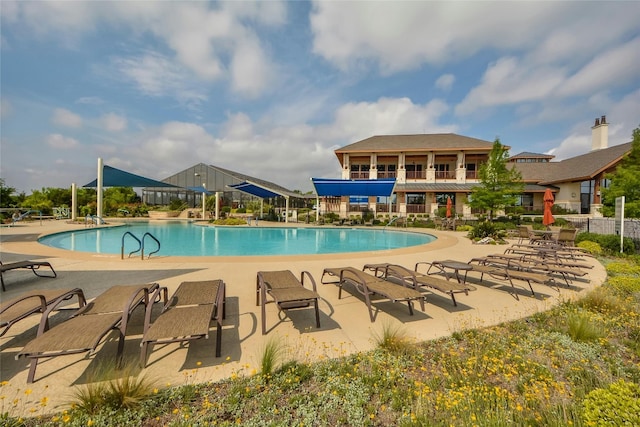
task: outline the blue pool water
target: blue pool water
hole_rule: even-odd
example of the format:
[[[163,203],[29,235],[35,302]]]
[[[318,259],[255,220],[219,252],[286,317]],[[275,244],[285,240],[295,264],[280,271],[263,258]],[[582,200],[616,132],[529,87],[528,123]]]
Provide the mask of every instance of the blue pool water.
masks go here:
[[[232,227],[210,227],[178,222],[174,223],[153,223],[131,224],[119,227],[86,229],[55,234],[40,238],[39,242],[45,245],[74,251],[107,254],[120,254],[124,235],[124,250],[125,256],[138,249],[139,244],[128,232],[142,240],[144,234],[149,233],[160,241],[160,250],[155,256],[238,256],[320,254],[386,250],[425,244],[435,240],[434,236],[420,233],[402,232],[387,230],[359,229],[336,227],[310,228]],[[157,245],[153,239],[145,237],[145,255],[157,249]]]

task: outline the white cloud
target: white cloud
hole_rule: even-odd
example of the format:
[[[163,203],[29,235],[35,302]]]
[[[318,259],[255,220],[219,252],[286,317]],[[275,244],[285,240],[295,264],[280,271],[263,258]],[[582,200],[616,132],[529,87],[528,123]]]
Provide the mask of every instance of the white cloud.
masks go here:
[[[171,54],[164,55],[164,60],[159,60],[158,54],[144,55],[141,59],[129,58],[116,59],[127,76],[137,82],[137,87],[146,94],[158,94],[175,96],[182,102],[198,100],[198,95],[185,87],[184,82],[195,78],[201,82],[211,82],[227,78],[231,80],[231,87],[245,95],[254,96],[269,86],[265,77],[271,74],[272,64],[256,32],[261,26],[274,27],[283,25],[286,21],[286,2],[279,1],[261,2],[33,2],[9,2],[3,2],[3,21],[11,24],[14,31],[23,37],[54,38],[70,48],[76,48],[84,39],[83,35],[97,32],[101,29],[108,28],[124,33],[129,33],[131,49],[135,47],[140,38],[152,36],[161,44],[158,51],[166,47],[171,50]],[[158,83],[167,83],[169,87],[175,88],[176,81],[182,81],[183,90],[159,90]],[[170,66],[165,72],[157,66]],[[250,65],[248,69],[238,67]]]
[[[112,58],[112,65],[117,71],[121,75],[136,86],[140,92],[153,97],[173,97],[186,106],[193,107],[199,106],[208,97],[198,88],[199,84],[190,73],[169,58],[155,52],[148,52],[139,57],[124,57]]]
[[[361,66],[363,62],[377,64],[384,73],[415,68],[424,63],[437,64],[457,61],[487,50],[508,53],[538,49],[538,56],[546,62],[572,55],[583,58],[603,49],[614,40],[618,40],[637,28],[637,5],[624,2],[611,3],[551,2],[337,2],[315,1],[310,19],[314,37],[314,51],[338,67],[344,69]]]
[[[83,123],[82,118],[78,115],[66,109],[60,108],[56,108],[53,112],[52,119],[52,123],[61,126],[73,128],[81,128]]]
[[[104,115],[100,118],[100,122],[105,129],[111,132],[119,132],[125,130],[127,127],[127,121],[125,117],[118,115],[114,113],[109,113]]]
[[[244,41],[235,51],[230,66],[231,77],[233,88],[238,92],[246,95],[250,97],[255,97],[261,94],[268,85],[273,77],[272,70],[273,67],[255,39]]]
[[[455,76],[452,74],[443,74],[437,79],[435,83],[435,87],[443,91],[448,92],[452,87],[455,81]]]
[[[79,146],[79,142],[73,138],[67,137],[60,134],[49,134],[45,142],[51,147],[57,149],[64,149],[66,150],[73,149]]]
[[[573,95],[587,95],[603,88],[612,88],[628,82],[636,78],[640,69],[640,36],[629,42],[600,54],[592,60],[564,82],[559,88],[562,95],[570,96]]]

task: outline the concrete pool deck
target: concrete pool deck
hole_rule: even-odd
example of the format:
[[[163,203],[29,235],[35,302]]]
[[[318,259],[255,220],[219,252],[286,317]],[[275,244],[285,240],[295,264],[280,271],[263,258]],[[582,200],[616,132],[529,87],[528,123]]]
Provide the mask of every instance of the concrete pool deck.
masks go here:
[[[390,262],[413,268],[416,262],[448,259],[467,261],[474,257],[504,252],[505,246],[471,244],[465,233],[427,229],[409,229],[435,235],[439,240],[426,245],[394,250],[344,254],[249,257],[155,257],[143,261],[138,257],[121,260],[120,256],[73,252],[41,245],[36,240],[42,235],[85,227],[61,221],[18,222],[15,226],[0,228],[2,261],[43,260],[50,261],[58,274],[57,279],[37,278],[30,270],[5,272],[6,291],[0,297],[4,301],[34,289],[81,287],[89,300],[114,285],[156,282],[173,292],[182,281],[223,279],[227,288],[227,308],[222,337],[222,358],[214,357],[215,333],[211,333],[210,339],[193,341],[183,346],[176,344],[159,345],[155,347],[143,372],[163,386],[220,380],[234,375],[249,375],[259,368],[262,349],[269,338],[277,337],[288,346],[286,358],[310,362],[328,357],[335,357],[375,348],[375,337],[387,324],[400,325],[414,340],[421,341],[446,336],[463,329],[481,327],[519,318],[544,310],[563,301],[580,297],[606,280],[605,268],[593,258],[584,259],[595,266],[588,273],[589,282],[574,281],[571,287],[561,286],[559,291],[551,286],[532,284],[537,296],[532,296],[525,282],[517,282],[519,300],[515,300],[508,283],[493,280],[478,284],[474,276],[470,281],[476,289],[467,296],[458,293],[456,308],[447,295],[427,293],[425,312],[416,309],[413,317],[409,315],[406,304],[383,302],[373,303],[379,309],[375,323],[370,322],[366,305],[355,291],[347,287],[340,300],[336,286],[320,284],[323,268],[349,266],[361,269],[364,264]],[[71,399],[74,387],[90,382],[90,372],[101,365],[114,361],[116,340],[114,333],[89,356],[85,354],[61,356],[39,361],[34,384],[26,384],[28,360],[15,360],[15,356],[29,340],[35,337],[39,316],[33,316],[16,324],[0,340],[0,394],[6,397],[2,411],[17,415],[31,416],[64,409]],[[305,269],[315,277],[322,300],[320,304],[320,328],[316,329],[313,310],[288,311],[287,316],[280,315],[273,303],[267,306],[267,335],[260,335],[260,308],[255,305],[256,273],[262,270],[290,270],[298,276]],[[136,310],[128,330],[125,348],[125,360],[135,364],[139,359],[144,310]],[[274,223],[274,226],[302,227],[306,225]],[[39,405],[42,398],[49,399],[46,408]],[[261,228],[270,224],[261,222]]]

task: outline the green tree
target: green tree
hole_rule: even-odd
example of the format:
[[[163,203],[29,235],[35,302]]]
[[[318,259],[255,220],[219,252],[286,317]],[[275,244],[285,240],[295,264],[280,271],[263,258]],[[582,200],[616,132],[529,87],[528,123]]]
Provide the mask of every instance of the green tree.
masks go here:
[[[53,212],[54,203],[49,199],[49,197],[47,189],[43,188],[40,190],[32,190],[32,193],[28,196],[25,199],[21,204],[21,207],[31,209],[36,211],[40,211],[44,215],[51,215]]]
[[[6,186],[4,179],[0,178],[0,207],[5,208],[16,207],[16,201],[13,195],[15,192],[15,188]]]
[[[514,168],[507,168],[508,151],[497,138],[494,143],[487,162],[481,165],[479,169],[479,176],[481,183],[479,186],[473,188],[469,203],[472,208],[481,209],[487,211],[490,220],[496,210],[503,209],[508,206],[513,206],[517,201],[517,196],[523,192],[524,186],[521,173]]]
[[[615,198],[625,196],[625,217],[640,218],[640,128],[635,128],[632,133],[632,144],[630,152],[624,157],[613,173],[605,175],[611,180],[609,188],[602,188],[603,207],[602,211],[605,216],[613,216],[615,213]]]
[[[136,194],[132,187],[109,187],[104,190],[103,199],[103,206],[104,212],[108,215],[115,215],[120,207],[133,203],[138,203],[140,200],[139,196]]]

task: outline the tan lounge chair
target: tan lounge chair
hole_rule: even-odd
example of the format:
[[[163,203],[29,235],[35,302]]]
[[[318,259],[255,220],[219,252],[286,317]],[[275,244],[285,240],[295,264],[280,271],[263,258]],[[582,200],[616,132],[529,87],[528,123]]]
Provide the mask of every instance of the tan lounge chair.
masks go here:
[[[11,270],[18,269],[30,269],[36,276],[41,277],[45,277],[54,278],[58,276],[55,271],[49,262],[43,261],[22,261],[10,263],[3,264],[0,260],[0,280],[1,286],[3,291],[6,291],[4,280],[4,273]],[[46,267],[51,270],[51,274],[44,275],[39,273],[38,271],[42,267]]]
[[[216,319],[216,344],[215,357],[221,357],[222,320],[225,316],[225,282],[219,280],[182,282],[172,296],[166,303],[157,319],[151,324],[152,305],[148,305],[145,316],[144,333],[141,344],[141,366],[145,368],[149,351],[156,344],[182,342],[204,338],[208,339],[211,320]],[[159,299],[161,290],[166,292],[166,288],[158,288],[152,297],[152,301]]]
[[[472,259],[469,263],[472,267],[472,271],[481,273],[480,281],[482,282],[485,274],[497,279],[507,280],[514,291],[516,287],[512,280],[518,280],[527,282],[533,296],[535,296],[535,291],[533,290],[532,283],[545,284],[549,284],[557,289],[554,279],[548,275],[537,272],[529,271],[515,261],[510,259],[506,259],[501,256],[496,257],[487,256]],[[513,292],[514,297],[519,300],[518,294]]]
[[[356,269],[352,267],[340,267],[336,268],[325,268],[323,272],[323,284],[332,283],[336,284],[340,290],[338,296],[340,300],[343,286],[348,283],[353,285],[359,293],[363,294],[370,316],[371,322],[374,322],[376,317],[371,303],[371,296],[375,295],[379,295],[388,299],[393,302],[407,302],[410,315],[413,315],[413,301],[418,301],[423,312],[425,297],[420,292],[413,288],[402,284],[398,284],[377,276]],[[338,279],[327,283],[324,280],[325,275],[336,277]]]
[[[121,363],[124,346],[125,335],[129,317],[135,308],[142,304],[147,305],[152,301],[148,296],[158,288],[157,284],[115,286],[109,289],[84,306],[74,317],[47,330],[48,317],[52,310],[57,309],[55,304],[50,305],[43,315],[36,338],[31,341],[17,354],[16,358],[25,357],[31,360],[27,383],[33,383],[37,364],[39,359],[79,353],[93,352],[106,335],[113,329],[117,329],[119,333],[119,340],[116,358],[117,364]]]
[[[43,314],[49,305],[54,304],[57,306],[63,301],[71,300],[75,295],[78,300],[78,308],[82,308],[86,303],[85,297],[83,291],[79,288],[73,289],[52,289],[32,291],[6,302],[2,302],[0,309],[0,327],[2,330],[0,337],[4,335],[13,324],[34,314],[38,313]],[[48,329],[48,325],[44,327]]]
[[[320,297],[317,292],[316,283],[312,275],[307,271],[303,271],[299,281],[291,271],[287,270],[280,271],[260,271],[257,273],[256,290],[256,305],[261,305],[261,312],[262,334],[266,335],[266,304],[271,303],[275,303],[280,310],[303,308],[313,305],[315,310],[316,327],[320,328],[319,310],[318,301]],[[305,277],[308,277],[310,283],[312,288],[311,290],[304,287]]]
[[[473,287],[464,283],[460,283],[437,277],[417,271],[417,268],[420,263],[416,264],[416,270],[411,270],[405,267],[399,265],[386,263],[388,264],[367,264],[362,268],[374,270],[375,275],[381,274],[385,278],[396,278],[407,284],[417,290],[420,288],[426,288],[443,293],[451,297],[453,305],[457,307],[457,302],[454,294],[461,293],[468,295],[469,291],[473,290]]]

